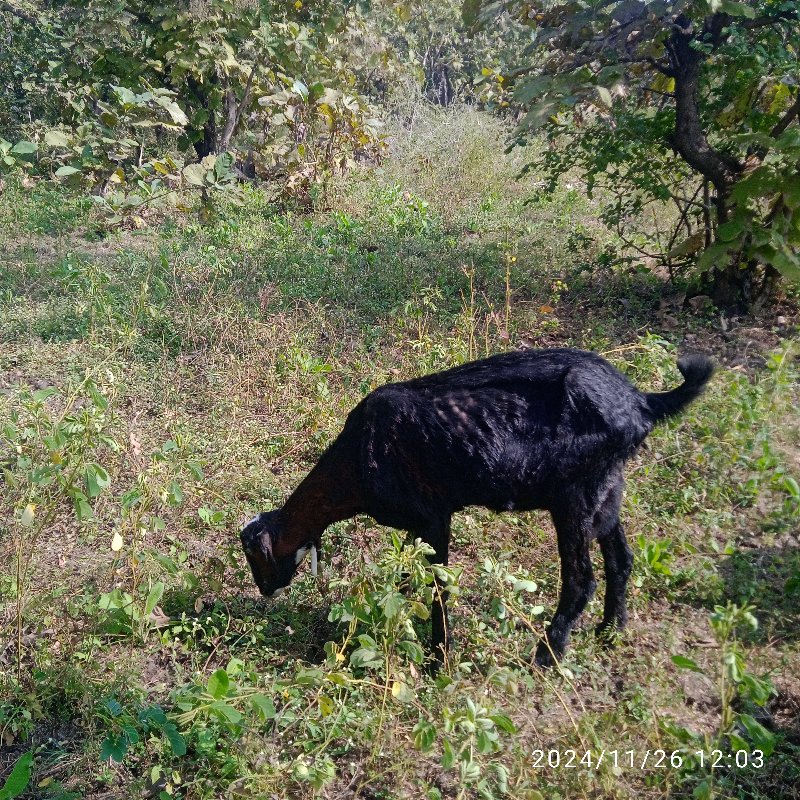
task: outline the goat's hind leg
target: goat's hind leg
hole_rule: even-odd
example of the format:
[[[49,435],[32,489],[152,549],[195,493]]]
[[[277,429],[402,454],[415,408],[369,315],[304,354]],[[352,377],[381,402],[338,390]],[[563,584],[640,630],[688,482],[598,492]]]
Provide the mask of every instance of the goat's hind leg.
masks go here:
[[[538,644],[534,662],[539,666],[548,667],[563,656],[571,629],[593,594],[596,588],[589,552],[591,517],[574,516],[567,512],[554,513],[553,518],[556,527],[561,565],[561,592],[556,612],[546,632],[546,639]]]
[[[622,524],[617,519],[610,531],[599,539],[606,574],[606,589],[603,620],[597,628],[597,633],[611,639],[608,634],[615,630],[624,628],[627,622],[626,589],[633,562],[633,554],[627,542]]]

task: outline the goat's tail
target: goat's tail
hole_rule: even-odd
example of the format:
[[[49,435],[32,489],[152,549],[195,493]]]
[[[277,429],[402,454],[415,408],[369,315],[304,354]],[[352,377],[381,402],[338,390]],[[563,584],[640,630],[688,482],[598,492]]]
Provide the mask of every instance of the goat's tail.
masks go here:
[[[704,355],[695,354],[685,356],[679,359],[677,365],[685,380],[682,385],[670,391],[659,393],[646,393],[645,398],[648,412],[654,423],[677,414],[689,403],[698,397],[703,391],[715,368],[713,361]]]

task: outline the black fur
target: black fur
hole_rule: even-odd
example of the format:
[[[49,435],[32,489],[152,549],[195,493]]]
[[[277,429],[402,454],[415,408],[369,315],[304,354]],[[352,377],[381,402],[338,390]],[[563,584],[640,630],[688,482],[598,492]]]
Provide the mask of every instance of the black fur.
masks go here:
[[[265,595],[289,583],[296,567],[286,560],[301,547],[318,542],[326,525],[362,512],[371,515],[378,523],[406,530],[433,546],[437,561],[447,564],[451,515],[469,505],[481,505],[498,511],[544,509],[551,513],[556,527],[563,585],[558,606],[535,659],[544,665],[563,655],[569,632],[596,588],[588,552],[591,540],[599,539],[605,565],[607,588],[602,629],[625,625],[625,592],[633,558],[619,520],[624,465],[658,421],[677,413],[700,393],[714,370],[709,358],[694,355],[678,361],[686,382],[679,388],[660,394],[639,392],[623,375],[596,354],[568,349],[509,352],[407,382],[389,384],[374,391],[352,410],[341,433],[280,511],[258,517],[241,535],[258,586]],[[448,639],[446,605],[433,604],[433,646],[437,657],[444,653]]]

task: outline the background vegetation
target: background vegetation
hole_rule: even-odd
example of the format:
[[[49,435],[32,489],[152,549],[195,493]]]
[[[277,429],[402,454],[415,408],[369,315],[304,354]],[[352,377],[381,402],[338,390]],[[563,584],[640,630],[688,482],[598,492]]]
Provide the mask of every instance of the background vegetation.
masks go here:
[[[670,115],[615,89],[607,113],[547,111],[543,137],[515,126],[527,79],[512,73],[522,56],[552,82],[546,53],[522,50],[532,33],[509,14],[468,41],[459,5],[376,4],[372,7],[195,5],[136,8],[92,0],[89,4],[2,4],[0,131],[4,140],[0,232],[0,798],[428,797],[435,798],[797,797],[800,744],[800,540],[796,289],[777,281],[756,315],[726,313],[696,289],[704,268],[689,252],[661,260],[638,250],[675,248],[663,230],[691,218],[631,161],[657,165],[660,185],[687,199],[698,184],[654,132]],[[657,431],[630,466],[624,516],[636,560],[630,595],[631,625],[614,650],[603,650],[592,634],[603,596],[593,599],[560,670],[537,672],[530,658],[558,594],[555,536],[545,516],[468,510],[455,518],[452,565],[454,647],[448,666],[434,679],[426,670],[426,611],[433,576],[424,549],[363,517],[331,527],[325,538],[320,581],[303,571],[288,594],[269,605],[259,598],[237,544],[242,520],[280,504],[339,430],[349,409],[374,387],[507,348],[573,345],[602,352],[644,389],[675,385],[678,349],[711,352],[721,367],[709,391],[684,417]],[[764,203],[786,203],[797,162],[777,148],[762,155],[773,182]],[[761,49],[725,51],[726,63],[752,70],[751,53],[794,52],[780,27]],[[692,225],[719,233],[711,186]],[[758,126],[776,126],[797,99],[788,79],[782,107]],[[748,755],[712,767],[712,749]],[[108,30],[125,30],[119,49],[104,48]],[[710,11],[755,20],[736,5]],[[526,144],[503,153],[513,135]]]

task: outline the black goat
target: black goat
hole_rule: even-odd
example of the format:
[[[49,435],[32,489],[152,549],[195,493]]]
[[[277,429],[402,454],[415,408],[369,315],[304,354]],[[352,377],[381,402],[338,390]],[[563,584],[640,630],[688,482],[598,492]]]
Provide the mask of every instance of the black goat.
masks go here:
[[[700,394],[713,372],[711,359],[695,354],[677,362],[685,381],[680,387],[664,393],[642,393],[604,359],[592,353],[569,349],[525,350],[499,355],[424,377],[377,388],[351,411],[342,431],[280,510],[260,514],[241,533],[243,548],[261,594],[271,597],[290,583],[299,563],[310,550],[314,559],[326,526],[364,512],[381,524],[409,531],[435,548],[435,560],[447,565],[451,514],[468,506],[481,505],[497,511],[549,509],[556,528],[563,583],[557,609],[536,654],[537,663],[547,665],[563,654],[572,627],[596,588],[588,548],[593,539],[599,540],[604,561],[607,586],[601,631],[626,622],[625,591],[633,559],[619,519],[624,465],[658,421],[675,414]],[[440,591],[431,616],[434,653],[440,659],[447,647],[447,611]]]

